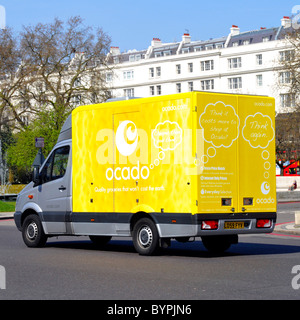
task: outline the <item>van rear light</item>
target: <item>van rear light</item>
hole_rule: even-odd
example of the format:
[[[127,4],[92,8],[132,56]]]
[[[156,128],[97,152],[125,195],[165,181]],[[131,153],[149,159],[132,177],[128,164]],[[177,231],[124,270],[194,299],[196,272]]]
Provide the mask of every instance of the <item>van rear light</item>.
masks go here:
[[[209,220],[207,221],[202,221],[201,228],[203,230],[213,230],[218,229],[218,220]]]
[[[272,225],[272,220],[270,219],[257,219],[256,226],[258,228],[270,228]]]

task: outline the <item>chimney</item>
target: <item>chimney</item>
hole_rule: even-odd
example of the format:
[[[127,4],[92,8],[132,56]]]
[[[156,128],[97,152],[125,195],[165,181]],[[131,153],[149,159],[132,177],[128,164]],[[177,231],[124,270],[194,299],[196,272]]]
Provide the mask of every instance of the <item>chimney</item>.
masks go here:
[[[234,25],[233,24],[230,30],[231,30],[231,35],[238,35],[240,32],[240,30],[238,26]]]
[[[161,40],[158,38],[153,38],[152,42],[151,43],[152,48],[153,47],[157,47],[161,46]]]
[[[182,37],[182,42],[185,43],[190,43],[191,41],[191,37],[189,33],[184,33]]]
[[[286,16],[284,16],[282,20],[281,18],[281,24],[283,28],[287,28],[291,27],[291,21],[290,17]]]
[[[119,47],[111,46],[110,49],[110,53],[115,56],[116,55],[120,55],[120,51]]]

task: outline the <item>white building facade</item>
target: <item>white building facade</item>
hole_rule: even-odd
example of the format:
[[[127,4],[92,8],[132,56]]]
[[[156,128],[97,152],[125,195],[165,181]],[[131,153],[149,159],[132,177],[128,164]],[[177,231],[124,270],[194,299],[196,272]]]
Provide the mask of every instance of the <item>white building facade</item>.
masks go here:
[[[285,39],[285,35],[291,26],[291,21],[289,17],[284,17],[281,21],[281,27],[262,29],[241,33],[239,28],[233,25],[228,36],[204,41],[192,41],[190,34],[184,33],[181,42],[169,43],[164,43],[158,38],[153,39],[148,49],[139,51],[133,50],[121,54],[119,47],[112,47],[108,57],[113,66],[112,71],[106,74],[107,85],[111,88],[112,97],[145,97],[171,94],[196,90],[218,92],[265,95],[276,98],[276,112],[288,112],[294,104],[294,97],[291,97],[282,85],[289,83],[289,75],[285,72],[280,70],[280,61],[286,58],[291,49]]]

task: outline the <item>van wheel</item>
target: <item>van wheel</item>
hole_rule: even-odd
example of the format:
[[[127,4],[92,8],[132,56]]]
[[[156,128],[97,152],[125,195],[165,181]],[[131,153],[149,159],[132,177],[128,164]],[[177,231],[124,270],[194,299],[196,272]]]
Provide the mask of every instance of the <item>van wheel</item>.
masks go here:
[[[29,247],[43,247],[47,241],[47,237],[44,232],[41,222],[38,216],[34,214],[31,214],[25,218],[22,228],[22,235],[24,243]]]
[[[136,250],[140,255],[151,255],[155,253],[157,251],[159,243],[159,236],[155,224],[151,219],[147,218],[143,218],[139,220],[138,220],[136,224],[134,225],[132,237],[133,237],[133,243]]]
[[[233,237],[227,236],[203,236],[202,238],[202,242],[206,249],[210,252],[215,254],[219,254],[224,252],[229,249],[232,243],[233,243],[232,238]]]

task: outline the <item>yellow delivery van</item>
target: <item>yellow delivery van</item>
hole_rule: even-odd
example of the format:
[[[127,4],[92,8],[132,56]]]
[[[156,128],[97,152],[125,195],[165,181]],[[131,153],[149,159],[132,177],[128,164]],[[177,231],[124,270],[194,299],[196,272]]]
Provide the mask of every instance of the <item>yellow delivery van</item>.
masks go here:
[[[104,243],[117,236],[131,236],[135,248],[140,254],[151,255],[159,248],[170,245],[171,238],[183,242],[200,237],[208,251],[223,251],[238,241],[238,234],[269,233],[273,231],[276,219],[275,146],[275,112],[274,99],[269,97],[201,92],[191,92],[165,96],[119,101],[77,107],[63,126],[58,142],[28,187],[19,195],[15,216],[16,224],[23,234],[23,239],[28,246],[39,246],[45,243],[47,237],[61,235],[87,235],[96,243]]]

